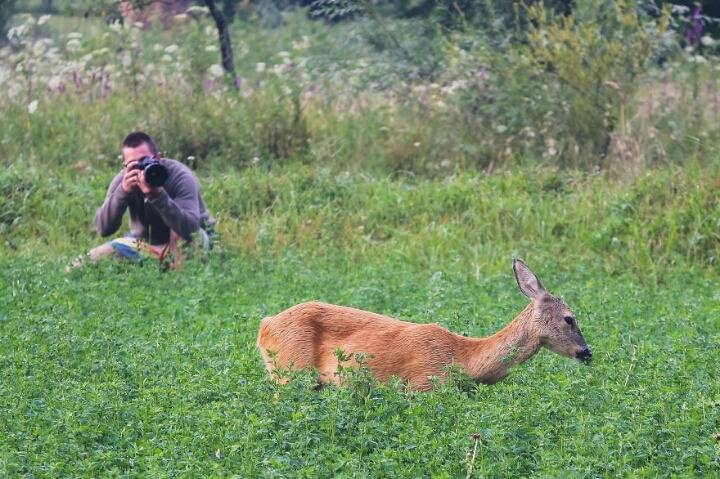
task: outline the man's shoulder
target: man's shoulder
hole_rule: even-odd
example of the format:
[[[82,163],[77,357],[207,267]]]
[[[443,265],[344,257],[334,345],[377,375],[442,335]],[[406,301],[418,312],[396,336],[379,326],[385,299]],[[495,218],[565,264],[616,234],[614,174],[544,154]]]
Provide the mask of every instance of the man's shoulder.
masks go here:
[[[173,159],[167,158],[162,158],[163,163],[168,169],[169,176],[187,176],[196,181],[196,176],[192,169],[186,165],[179,161]]]
[[[188,187],[191,183],[195,187],[199,189],[199,182],[194,172],[188,166],[177,160],[166,158],[161,159],[168,170],[168,180],[165,188],[184,187]]]

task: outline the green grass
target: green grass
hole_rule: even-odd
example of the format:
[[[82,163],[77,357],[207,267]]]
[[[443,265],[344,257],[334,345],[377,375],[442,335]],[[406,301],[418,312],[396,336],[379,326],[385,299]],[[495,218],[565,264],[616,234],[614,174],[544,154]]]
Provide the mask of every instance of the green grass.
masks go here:
[[[720,477],[720,380],[720,297],[717,290],[720,249],[717,58],[699,65],[677,55],[666,69],[649,72],[638,95],[622,100],[628,120],[615,132],[608,158],[573,149],[570,128],[582,119],[567,113],[588,99],[566,97],[552,75],[530,76],[525,64],[471,42],[462,56],[455,38],[441,44],[446,68],[436,80],[406,78],[407,67],[363,40],[372,24],[362,22],[334,25],[308,21],[299,10],[287,15],[284,27],[265,31],[254,19],[233,24],[237,68],[244,81],[240,94],[203,83],[218,54],[205,48],[216,41],[209,19],[167,31],[112,30],[100,21],[58,16],[32,29],[24,50],[0,49],[0,75],[9,94],[0,101],[0,293],[0,477],[465,477],[471,466],[474,477]],[[574,310],[595,357],[587,367],[544,351],[495,386],[473,385],[461,377],[425,395],[375,383],[362,371],[350,372],[350,386],[313,391],[310,375],[300,374],[287,387],[274,386],[265,373],[254,339],[260,319],[302,301],[316,299],[366,309],[417,322],[437,322],[456,332],[480,337],[496,332],[526,305],[512,278],[510,264],[513,257],[524,258],[552,292],[562,296]],[[109,261],[68,274],[63,271],[70,259],[102,241],[93,231],[92,218],[119,163],[119,140],[136,127],[149,130],[167,155],[189,163],[196,171],[219,232],[219,245],[207,261],[190,260],[179,273]],[[91,53],[80,88],[74,86],[72,61]],[[66,33],[82,31],[81,51],[65,52]],[[45,87],[58,68],[67,87],[63,94]],[[113,66],[111,92],[105,91],[96,69]],[[52,55],[32,42],[49,37],[60,50]],[[474,75],[489,57],[489,84]],[[286,51],[294,61],[291,73],[271,73],[288,61]],[[471,82],[456,93],[443,92],[465,78]],[[167,45],[179,45],[178,53],[165,60]]]
[[[142,268],[110,261],[69,274],[62,272],[71,257],[100,242],[90,222],[116,166],[72,169],[57,164],[43,169],[18,163],[0,175],[0,476],[57,477],[62,476],[465,477],[475,433],[482,439],[473,465],[474,477],[598,477],[719,476],[720,452],[713,435],[720,432],[720,382],[716,379],[720,351],[720,312],[717,282],[718,171],[715,165],[664,169],[619,182],[602,175],[534,168],[489,174],[466,172],[440,180],[404,175],[373,176],[295,162],[284,166],[261,165],[238,171],[213,165],[197,166],[209,209],[219,221],[220,244],[207,263],[191,260],[181,272],[162,273],[154,266]],[[544,351],[493,387],[451,383],[425,395],[374,383],[358,373],[350,387],[314,392],[307,376],[298,377],[289,387],[276,387],[268,380],[254,342],[259,319],[303,300],[317,299],[371,310],[418,322],[438,322],[456,332],[482,337],[499,329],[525,306],[510,273],[510,259],[524,257],[552,292],[563,296],[576,313],[595,358],[589,368]]]
[[[602,272],[570,264],[564,272],[540,265],[535,268],[550,290],[563,296],[574,309],[595,357],[587,367],[544,351],[495,386],[445,386],[423,395],[358,379],[353,387],[315,391],[303,376],[287,387],[276,387],[267,378],[254,343],[259,319],[302,300],[319,299],[378,311],[416,322],[437,322],[455,331],[481,337],[497,330],[525,305],[525,298],[516,290],[509,266],[500,274],[475,276],[450,262],[437,270],[418,268],[398,257],[387,256],[358,262],[331,250],[322,258],[306,258],[290,249],[278,260],[220,253],[207,263],[190,262],[181,274],[108,262],[66,276],[62,261],[35,259],[3,260],[1,266],[0,343],[0,475],[12,477],[104,476],[371,477],[464,477],[474,433],[482,438],[474,465],[475,477],[717,476],[720,452],[712,435],[720,431],[720,383],[716,380],[720,346],[717,282],[693,271],[667,275],[663,287],[641,286],[631,274],[608,279]]]
[[[402,257],[406,262],[430,268],[454,264],[478,273],[503,271],[511,256],[537,257],[566,269],[574,261],[586,267],[599,268],[611,276],[630,271],[642,279],[659,282],[665,270],[693,265],[716,274],[720,247],[720,202],[716,194],[720,179],[718,166],[665,169],[624,181],[609,181],[605,175],[590,175],[537,167],[491,175],[463,173],[439,181],[409,176],[381,176],[335,171],[327,168],[296,163],[282,168],[257,167],[236,171],[200,166],[198,170],[207,204],[218,223],[222,246],[231,252],[278,258],[290,247],[308,256],[323,256],[329,248],[359,260],[375,256]],[[48,255],[69,257],[102,241],[94,232],[91,219],[104,198],[105,188],[117,170],[117,165],[77,171],[59,166],[42,170],[20,166],[0,172],[0,255]]]

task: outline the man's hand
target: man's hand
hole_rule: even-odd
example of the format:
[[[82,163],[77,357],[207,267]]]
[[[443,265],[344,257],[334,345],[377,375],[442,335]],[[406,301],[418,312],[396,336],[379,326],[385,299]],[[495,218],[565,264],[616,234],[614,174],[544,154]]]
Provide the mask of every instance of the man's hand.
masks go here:
[[[137,164],[137,161],[133,161],[126,164],[122,185],[123,189],[126,193],[130,193],[135,187],[139,188],[144,195],[152,197],[157,195],[161,191],[161,187],[153,187],[148,184],[145,179],[144,172],[141,170],[132,168]]]
[[[137,161],[132,161],[125,165],[125,170],[122,182],[122,186],[123,190],[127,193],[131,193],[135,187],[139,187],[139,178],[141,171],[133,168],[137,163]]]

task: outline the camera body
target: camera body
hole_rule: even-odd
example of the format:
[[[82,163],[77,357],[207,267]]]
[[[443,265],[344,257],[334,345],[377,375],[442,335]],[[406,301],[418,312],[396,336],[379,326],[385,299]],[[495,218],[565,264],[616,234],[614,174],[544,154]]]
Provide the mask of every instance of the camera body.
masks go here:
[[[158,159],[152,156],[145,156],[138,161],[134,166],[133,169],[137,169],[143,171],[146,183],[153,187],[162,187],[168,178],[168,170]]]

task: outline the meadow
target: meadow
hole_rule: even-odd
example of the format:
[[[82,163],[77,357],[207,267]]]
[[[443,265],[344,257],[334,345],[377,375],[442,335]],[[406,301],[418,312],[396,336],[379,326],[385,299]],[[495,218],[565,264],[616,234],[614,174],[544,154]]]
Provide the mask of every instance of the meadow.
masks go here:
[[[561,62],[550,72],[528,62],[532,39],[478,38],[462,30],[430,40],[423,23],[392,18],[380,27],[372,18],[334,24],[307,19],[306,10],[287,9],[282,26],[270,30],[253,16],[233,23],[238,79],[219,73],[212,24],[204,17],[167,30],[114,25],[69,14],[13,16],[9,43],[0,52],[0,156],[5,167],[0,174],[0,477],[720,477],[720,274],[720,162],[717,46],[710,37],[694,50],[668,46],[668,35],[685,24],[688,13],[673,12],[661,42],[625,27],[598,44],[588,19],[567,30],[549,24],[545,38],[592,52],[626,46],[636,57],[648,49],[643,65],[629,58],[592,67],[605,77],[592,95],[572,93],[585,89],[588,78],[556,76],[574,68]],[[277,386],[267,376],[254,342],[260,320],[301,301],[320,300],[373,311],[415,322],[436,322],[458,333],[479,337],[497,332],[527,305],[512,276],[511,260],[523,258],[549,289],[569,303],[594,354],[589,366],[543,351],[494,386],[476,385],[457,371],[430,393],[411,392],[398,383],[379,384],[363,369],[346,371],[348,387],[315,390],[311,374],[297,373],[289,385]],[[119,166],[118,143],[135,127],[149,130],[165,152],[194,168],[219,231],[214,252],[187,260],[179,272],[109,260],[66,273],[71,258],[99,242],[91,220]],[[400,38],[404,57],[386,46]],[[662,68],[654,61],[659,50],[668,58]]]

